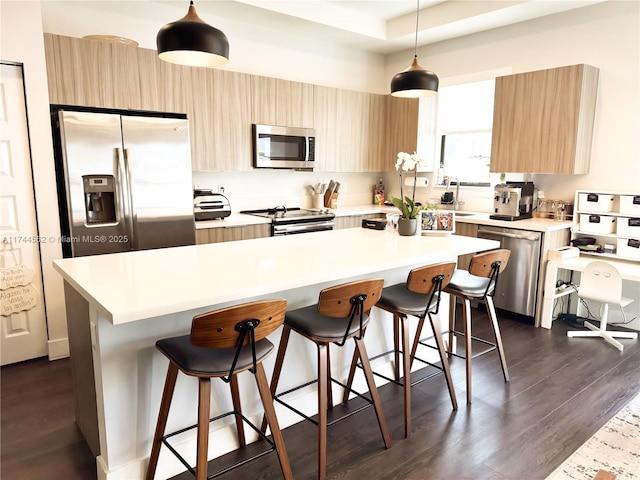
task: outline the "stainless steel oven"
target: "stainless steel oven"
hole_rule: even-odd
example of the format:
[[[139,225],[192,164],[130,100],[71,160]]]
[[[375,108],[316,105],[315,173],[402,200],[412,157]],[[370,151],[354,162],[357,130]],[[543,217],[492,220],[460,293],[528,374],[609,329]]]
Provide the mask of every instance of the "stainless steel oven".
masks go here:
[[[332,230],[334,226],[334,222],[335,214],[327,210],[313,210],[301,209],[296,207],[288,208],[283,206],[279,206],[274,208],[259,210],[252,210],[242,211],[239,213],[250,214],[271,219],[271,235],[276,236],[289,235],[321,231]]]

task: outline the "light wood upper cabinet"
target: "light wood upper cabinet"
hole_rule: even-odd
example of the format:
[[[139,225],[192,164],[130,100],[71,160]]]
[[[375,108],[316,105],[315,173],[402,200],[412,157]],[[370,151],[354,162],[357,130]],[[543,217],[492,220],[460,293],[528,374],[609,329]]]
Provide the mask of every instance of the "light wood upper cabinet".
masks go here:
[[[314,85],[261,76],[251,76],[252,94],[252,123],[259,124],[298,127],[305,128],[313,128],[314,117],[313,86]]]
[[[362,92],[320,86],[223,70],[181,66],[159,60],[155,50],[146,49],[49,34],[44,34],[50,99],[51,103],[111,108],[186,113],[189,119],[193,169],[197,171],[243,171],[252,169],[251,123],[316,128],[316,170],[327,172],[372,172],[393,171],[398,150],[412,152],[417,149],[418,101]]]
[[[338,172],[378,172],[383,170],[383,150],[385,138],[385,129],[387,125],[385,96],[367,93],[327,87],[314,86],[314,124],[316,131],[316,161],[319,171]]]
[[[186,113],[189,119],[193,169],[197,171],[239,171],[251,169],[251,87],[249,75],[222,70],[187,67],[161,61],[154,50],[144,49],[56,35],[45,34],[45,48],[50,98],[51,103],[74,105],[182,113]]]
[[[417,148],[419,100],[394,97],[389,95],[385,97],[386,103],[385,121],[386,127],[382,164],[382,171],[394,171],[398,152],[413,153]]]
[[[193,168],[197,171],[244,171],[252,169],[251,118],[251,92],[250,75],[216,69],[192,68],[191,74],[189,115],[192,120],[190,132],[192,147],[195,153],[193,157]]]
[[[590,160],[598,77],[598,68],[582,64],[496,78],[491,162],[490,171],[498,172],[581,174],[588,173]]]
[[[55,35],[45,34],[45,47],[50,99],[51,103],[68,104],[112,108],[140,108],[140,85],[138,79],[137,49],[133,47]]]

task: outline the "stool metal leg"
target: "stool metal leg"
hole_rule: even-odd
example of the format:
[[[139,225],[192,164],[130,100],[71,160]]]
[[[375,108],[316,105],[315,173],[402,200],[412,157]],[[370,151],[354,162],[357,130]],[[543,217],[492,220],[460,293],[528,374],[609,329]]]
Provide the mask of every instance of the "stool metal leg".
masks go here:
[[[205,378],[199,377],[198,408],[197,443],[196,472],[196,480],[207,480],[208,467],[208,449],[209,431],[210,409],[210,404],[211,382],[210,378]]]
[[[168,369],[163,392],[156,429],[154,436],[151,453],[147,470],[146,480],[153,480],[157,466],[161,444],[161,440],[164,435],[165,430],[172,398],[175,388],[178,372],[178,368],[173,363],[169,363]]]
[[[465,345],[466,380],[467,400],[467,404],[472,402],[472,347],[471,328],[471,311],[470,300],[467,298],[463,298],[463,314]]]
[[[234,411],[237,412],[235,415],[236,426],[238,438],[239,445],[241,448],[246,447],[246,441],[245,437],[243,420],[240,414],[242,413],[237,375],[233,375],[230,380],[230,386],[231,392]]]
[[[400,346],[400,331],[399,333],[401,319],[398,315],[394,314],[393,317],[393,325],[394,347],[394,379],[399,382],[400,376],[400,352],[399,354]]]
[[[449,353],[449,358],[451,358],[451,352],[453,352],[455,341],[455,335],[454,333],[456,321],[456,315],[457,297],[453,294],[449,294],[449,325],[448,342],[447,349]]]
[[[485,300],[489,311],[489,315],[490,321],[492,327],[496,342],[496,346],[499,356],[502,368],[504,378],[505,382],[509,382],[509,375],[500,331],[498,323],[494,305],[492,297],[486,297]]]
[[[269,425],[273,440],[276,447],[276,451],[284,478],[288,480],[292,479],[293,477],[287,454],[285,449],[284,442],[277,418],[273,402],[273,399],[262,363],[258,363],[255,378],[265,413],[265,419]]]
[[[327,348],[327,353],[326,357],[327,369],[326,368],[327,374],[327,407],[329,410],[333,409],[333,401],[332,388],[331,373],[330,350],[330,346],[328,343]]]
[[[409,338],[408,317],[404,316],[397,316],[401,323],[401,329],[400,329],[402,344],[401,348],[402,350],[403,380],[404,413],[404,420],[405,438],[409,438],[411,431],[411,363],[409,351]]]

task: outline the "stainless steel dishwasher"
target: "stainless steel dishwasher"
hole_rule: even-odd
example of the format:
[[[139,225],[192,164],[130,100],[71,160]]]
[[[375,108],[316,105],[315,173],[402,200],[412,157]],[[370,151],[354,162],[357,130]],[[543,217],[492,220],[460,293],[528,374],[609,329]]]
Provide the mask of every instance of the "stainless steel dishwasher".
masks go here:
[[[500,275],[497,289],[494,298],[495,307],[508,311],[531,317],[535,316],[535,310],[537,294],[537,281],[541,250],[541,233],[518,229],[480,225],[477,233],[477,237],[500,241],[501,248],[509,249],[511,253],[507,267]]]

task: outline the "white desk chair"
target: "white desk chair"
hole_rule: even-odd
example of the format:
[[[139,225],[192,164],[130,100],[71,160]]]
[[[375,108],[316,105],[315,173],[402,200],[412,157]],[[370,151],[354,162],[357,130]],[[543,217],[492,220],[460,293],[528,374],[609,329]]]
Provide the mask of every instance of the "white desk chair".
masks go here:
[[[638,334],[634,332],[606,331],[609,304],[618,305],[622,308],[634,300],[622,297],[622,277],[616,268],[608,263],[600,261],[593,261],[587,265],[581,277],[578,295],[582,299],[602,302],[599,328],[585,320],[584,325],[589,331],[568,331],[567,336],[572,337],[600,337],[623,352],[623,345],[613,337],[621,338],[638,339]]]

